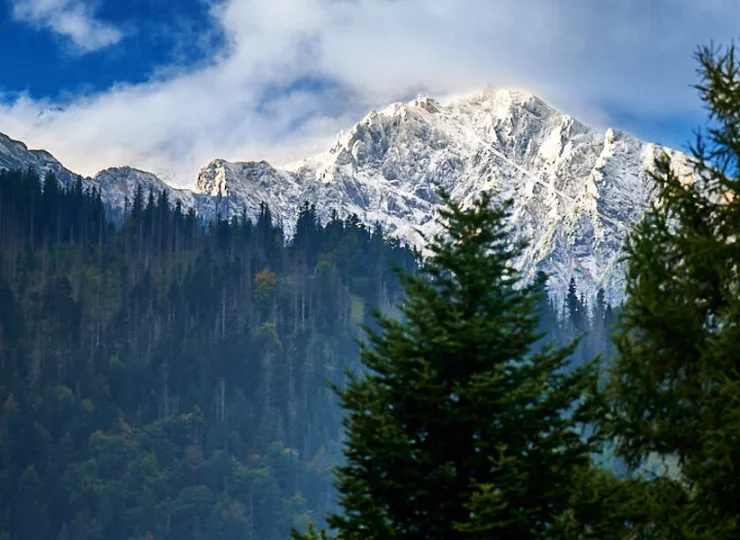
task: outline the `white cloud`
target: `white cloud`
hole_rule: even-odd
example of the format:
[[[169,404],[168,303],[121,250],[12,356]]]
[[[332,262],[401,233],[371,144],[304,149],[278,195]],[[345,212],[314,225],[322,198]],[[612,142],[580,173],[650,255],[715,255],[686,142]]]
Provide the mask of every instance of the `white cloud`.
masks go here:
[[[694,52],[698,44],[729,43],[740,23],[736,0],[598,0],[256,0],[225,0],[213,3],[212,16],[226,36],[226,49],[214,51],[210,62],[193,71],[170,67],[140,85],[120,85],[104,93],[77,98],[40,117],[38,112],[56,104],[19,98],[0,108],[0,131],[51,151],[71,169],[90,175],[102,167],[126,164],[148,169],[180,184],[192,184],[199,167],[214,157],[245,160],[294,158],[329,139],[374,107],[424,91],[438,96],[466,92],[488,85],[526,87],[556,106],[600,127],[621,122],[609,112],[620,109],[645,120],[645,126],[675,116],[701,119],[701,110],[692,84],[696,82]],[[307,77],[331,80],[335,84],[319,94],[309,90],[275,91]],[[35,0],[38,5],[72,6],[69,0]],[[650,138],[648,127],[636,134]]]
[[[36,27],[50,30],[71,40],[78,52],[85,53],[101,49],[117,43],[122,39],[123,35],[121,31],[113,26],[97,19],[89,2],[82,0],[13,0],[13,17],[17,20],[24,21]]]

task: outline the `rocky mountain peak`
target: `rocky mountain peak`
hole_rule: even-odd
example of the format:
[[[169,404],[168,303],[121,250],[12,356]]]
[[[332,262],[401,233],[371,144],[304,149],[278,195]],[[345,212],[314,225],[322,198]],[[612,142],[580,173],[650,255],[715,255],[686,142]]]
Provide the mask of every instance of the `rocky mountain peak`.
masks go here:
[[[200,170],[193,192],[171,188],[149,173],[125,167],[108,169],[85,181],[100,188],[107,205],[120,213],[138,183],[146,190],[171,189],[170,200],[194,207],[203,219],[245,213],[254,218],[263,202],[269,205],[275,219],[281,220],[287,233],[291,234],[299,206],[305,201],[315,204],[320,219],[328,219],[335,209],[340,216],[357,215],[366,225],[380,224],[387,232],[423,249],[423,241],[417,230],[428,236],[438,230],[433,217],[439,201],[434,190],[440,186],[467,205],[483,190],[493,190],[497,197],[514,199],[513,225],[518,236],[531,242],[519,264],[527,276],[541,269],[550,274],[551,291],[562,299],[573,276],[588,299],[602,286],[612,301],[620,300],[623,293],[623,268],[618,260],[628,227],[641,217],[650,201],[652,184],[649,174],[657,154],[666,150],[678,171],[690,174],[686,155],[645,142],[612,128],[602,133],[558,111],[531,93],[490,87],[463,97],[444,101],[422,96],[407,103],[394,103],[379,111],[371,111],[323,153],[280,169],[264,161],[230,162],[216,158]],[[0,167],[34,166],[41,170],[56,169],[65,180],[74,177],[47,153],[28,150],[23,144],[0,135]]]

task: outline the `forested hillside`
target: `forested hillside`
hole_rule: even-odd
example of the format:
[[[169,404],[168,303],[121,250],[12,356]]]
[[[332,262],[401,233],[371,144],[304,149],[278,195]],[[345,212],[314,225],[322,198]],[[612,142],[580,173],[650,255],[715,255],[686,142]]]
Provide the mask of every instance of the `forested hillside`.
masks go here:
[[[336,509],[331,470],[341,459],[341,409],[325,382],[344,383],[343,369],[357,367],[359,324],[371,324],[371,306],[392,315],[401,290],[390,263],[413,272],[417,254],[353,219],[318,223],[314,207],[301,206],[295,236],[287,241],[265,206],[255,224],[242,216],[223,217],[207,225],[167,200],[167,193],[135,193],[121,228],[108,222],[99,192],[83,189],[80,181],[64,190],[51,174],[42,180],[30,170],[0,172],[0,513],[0,540],[72,539],[279,539]],[[577,356],[583,360],[606,348],[611,309],[598,298],[592,316],[573,284],[560,318],[551,304],[543,305],[542,329],[562,343],[589,329]]]

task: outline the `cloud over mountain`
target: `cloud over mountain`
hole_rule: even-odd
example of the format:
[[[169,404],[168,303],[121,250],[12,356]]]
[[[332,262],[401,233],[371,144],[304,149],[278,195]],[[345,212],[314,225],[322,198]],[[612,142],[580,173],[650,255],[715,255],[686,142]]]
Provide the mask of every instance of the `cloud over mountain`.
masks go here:
[[[692,53],[698,44],[732,39],[740,21],[740,13],[732,0],[626,2],[615,0],[497,0],[227,0],[211,2],[210,21],[203,21],[203,33],[218,32],[223,38],[198,65],[179,64],[155,70],[147,81],[133,84],[124,81],[103,92],[69,97],[60,102],[8,95],[0,107],[0,130],[51,151],[76,170],[89,174],[114,163],[148,169],[180,185],[191,185],[199,167],[212,158],[285,160],[299,158],[325,143],[340,128],[350,126],[369,109],[422,92],[438,95],[462,93],[488,84],[529,89],[560,108],[602,128],[609,124],[629,129],[646,138],[679,145],[689,134],[679,133],[676,141],[664,139],[676,118],[701,120],[697,98],[690,85],[695,81]],[[116,35],[105,33],[106,24],[73,0],[16,0],[31,20],[43,25],[48,13],[83,13],[91,23],[68,26],[68,36],[98,36],[100,45]]]

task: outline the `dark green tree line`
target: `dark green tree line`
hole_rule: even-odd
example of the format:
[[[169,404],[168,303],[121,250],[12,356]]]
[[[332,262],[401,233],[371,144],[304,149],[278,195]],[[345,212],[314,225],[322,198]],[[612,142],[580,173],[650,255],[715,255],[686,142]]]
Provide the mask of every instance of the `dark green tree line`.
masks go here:
[[[343,382],[343,370],[357,361],[357,324],[368,321],[366,305],[393,306],[400,289],[388,263],[414,269],[416,254],[350,218],[318,223],[314,207],[301,206],[296,234],[288,243],[265,205],[254,223],[242,215],[202,225],[193,212],[171,204],[166,194],[136,192],[119,227],[107,222],[99,193],[82,189],[80,181],[65,189],[50,174],[43,181],[32,170],[0,172],[0,474],[0,539],[143,539],[148,538],[277,539],[336,508],[330,472],[340,459],[341,412],[325,381]]]
[[[431,257],[422,262],[418,274],[399,273],[404,292],[400,319],[377,314],[378,329],[366,328],[369,343],[360,350],[366,374],[347,373],[348,385],[333,387],[346,411],[344,453],[348,462],[337,469],[337,485],[343,512],[330,514],[329,523],[343,539],[432,538],[620,538],[627,532],[629,499],[612,474],[595,470],[590,457],[601,448],[599,439],[584,435],[583,426],[596,420],[588,395],[597,393],[598,373],[594,361],[574,368],[569,364],[578,342],[562,348],[551,342],[534,349],[542,337],[537,328],[547,324],[536,313],[547,302],[542,278],[527,285],[512,264],[524,246],[513,243],[507,225],[509,203],[494,208],[487,193],[468,211],[442,193],[446,206],[440,213],[443,233],[430,240]],[[586,329],[586,310],[577,313],[578,329]],[[319,538],[314,530],[303,538]]]

